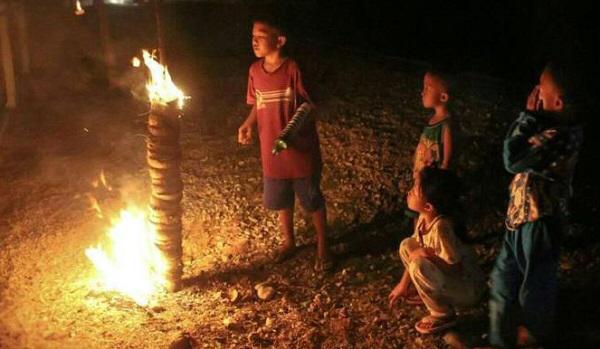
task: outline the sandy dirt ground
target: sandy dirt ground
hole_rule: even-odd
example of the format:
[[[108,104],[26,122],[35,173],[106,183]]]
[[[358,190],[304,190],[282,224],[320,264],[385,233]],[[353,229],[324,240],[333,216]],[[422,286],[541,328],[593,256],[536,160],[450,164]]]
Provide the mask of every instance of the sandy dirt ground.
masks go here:
[[[192,98],[182,119],[184,200],[184,289],[176,294],[161,294],[155,306],[143,307],[120,295],[99,291],[93,287],[94,268],[83,252],[103,240],[112,217],[132,203],[144,208],[149,198],[149,181],[145,156],[145,128],[148,105],[138,99],[144,75],[122,64],[113,77],[115,87],[105,88],[98,79],[97,49],[89,23],[76,21],[42,8],[29,11],[37,67],[27,81],[27,90],[18,111],[4,112],[0,120],[0,295],[0,348],[15,348],[235,348],[444,348],[459,339],[468,345],[480,342],[488,324],[486,299],[477,308],[464,310],[457,330],[442,336],[419,336],[413,326],[426,309],[402,304],[390,311],[386,298],[403,271],[396,251],[400,240],[411,233],[403,212],[414,147],[428,111],[421,109],[419,95],[423,66],[413,62],[313,44],[297,50],[318,102],[318,127],[324,159],[323,188],[327,200],[329,233],[332,245],[346,247],[349,252],[337,255],[333,272],[316,276],[312,268],[315,255],[314,234],[310,218],[298,208],[295,223],[299,252],[290,260],[276,266],[266,257],[280,242],[275,215],[262,207],[262,180],[257,143],[246,147],[236,144],[237,128],[249,110],[244,104],[248,52],[209,50],[174,54],[174,71]],[[465,212],[482,268],[489,271],[498,250],[509,179],[501,164],[501,139],[524,99],[513,92],[523,87],[462,72],[452,110],[459,120],[460,146],[455,165],[465,184]],[[576,222],[573,235],[566,238],[561,260],[561,289],[559,309],[559,347],[595,347],[600,341],[597,325],[600,318],[595,298],[600,247],[594,233],[597,221],[597,189],[592,183],[591,157],[584,152],[582,168],[589,173],[576,178]],[[116,54],[124,60],[149,43],[147,38],[134,32],[127,39],[115,40]],[[274,298],[259,300],[254,287],[263,282],[275,289]],[[218,15],[233,10],[227,6],[211,8],[209,21],[218,21]],[[66,20],[64,32],[47,31],[52,20]],[[111,188],[94,186],[102,172]],[[97,199],[104,219],[90,206],[90,197]],[[147,20],[147,16],[133,16],[136,21]],[[65,35],[75,27],[77,35]]]

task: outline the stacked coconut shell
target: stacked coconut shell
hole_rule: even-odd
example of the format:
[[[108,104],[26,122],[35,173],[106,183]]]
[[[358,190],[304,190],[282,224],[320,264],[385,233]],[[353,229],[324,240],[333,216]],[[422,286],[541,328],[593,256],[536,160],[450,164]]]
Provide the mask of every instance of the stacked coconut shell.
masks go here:
[[[182,265],[182,219],[181,202],[183,190],[180,168],[181,158],[181,150],[179,141],[180,135],[180,111],[175,103],[164,105],[153,102],[148,121],[147,159],[151,181],[150,220],[156,229],[157,237],[157,246],[161,251],[167,263],[166,278],[168,283],[167,288],[171,291],[176,291],[181,287]]]

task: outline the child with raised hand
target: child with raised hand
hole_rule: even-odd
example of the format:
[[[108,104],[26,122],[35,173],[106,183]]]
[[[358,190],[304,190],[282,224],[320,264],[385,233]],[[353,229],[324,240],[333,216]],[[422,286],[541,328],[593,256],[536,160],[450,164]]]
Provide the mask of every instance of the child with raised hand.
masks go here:
[[[399,299],[410,297],[409,286],[413,285],[430,314],[416,323],[415,327],[417,331],[423,334],[437,333],[456,325],[456,308],[474,306],[481,298],[485,289],[484,277],[477,264],[476,256],[472,248],[464,243],[459,236],[465,233],[457,215],[459,188],[457,177],[451,171],[426,166],[416,175],[414,184],[407,197],[408,207],[419,214],[414,233],[411,237],[404,239],[400,246],[400,256],[405,268],[404,273],[400,281],[389,295],[389,304],[391,308]]]
[[[539,85],[535,86],[526,103],[526,108],[511,125],[504,141],[503,155],[505,168],[515,175],[509,187],[510,199],[507,212],[505,238],[491,275],[490,324],[489,342],[493,347],[510,348],[517,346],[517,325],[524,325],[520,332],[530,336],[519,336],[521,342],[551,344],[557,292],[557,275],[560,237],[568,225],[569,212],[568,202],[572,192],[571,184],[578,156],[583,140],[583,130],[575,118],[575,77],[567,73],[564,66],[548,64],[540,76]]]

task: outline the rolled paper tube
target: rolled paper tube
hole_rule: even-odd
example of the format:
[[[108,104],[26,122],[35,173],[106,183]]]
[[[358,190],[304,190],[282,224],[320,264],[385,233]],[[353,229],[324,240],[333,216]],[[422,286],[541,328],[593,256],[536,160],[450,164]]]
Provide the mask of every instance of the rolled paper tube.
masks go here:
[[[182,194],[182,185],[181,181],[171,181],[169,178],[169,181],[163,181],[159,184],[154,183],[153,186],[155,190],[152,194],[165,195]]]
[[[169,195],[182,192],[182,185],[183,185],[181,181],[168,181],[162,180],[158,183],[157,184],[155,180],[152,180],[152,184],[151,185],[155,188],[155,192],[152,194],[157,194],[161,195],[165,194]]]
[[[180,176],[180,172],[179,168],[175,167],[168,169],[163,169],[149,168],[149,171],[151,178],[163,179],[166,177],[170,179]],[[169,179],[164,179],[167,180]]]
[[[166,229],[167,228],[175,226],[181,226],[182,222],[181,223],[181,219],[168,219],[164,217],[153,217],[149,219],[150,222],[159,226]]]
[[[176,164],[173,164],[169,162],[161,162],[156,160],[150,159],[152,158],[147,158],[147,162],[150,167],[156,169],[168,169],[176,166]]]
[[[155,230],[163,232],[171,230],[177,231],[177,229],[181,229],[182,225],[181,223],[176,224],[166,225],[159,223],[153,223],[155,226]]]
[[[290,139],[294,137],[294,136],[306,121],[312,108],[311,104],[307,102],[303,102],[298,108],[295,112],[293,117],[282,131],[279,136],[275,141],[273,146],[272,153],[275,155],[288,148],[288,143]]]
[[[169,222],[177,220],[181,212],[180,210],[174,211],[168,211],[170,212],[159,210],[153,210],[150,215],[150,220],[154,222],[162,222],[166,224],[169,224]]]
[[[150,213],[149,220],[155,229],[157,237],[157,245],[167,263],[166,277],[168,290],[175,291],[181,287],[182,265],[182,224],[181,217],[182,213],[181,202],[183,195],[183,184],[180,171],[181,155],[179,140],[180,135],[179,112],[175,104],[164,105],[153,103],[148,119],[147,160],[151,182]]]
[[[177,201],[177,202],[181,201],[182,197],[182,194],[180,193],[168,194],[158,194],[154,193],[153,196],[161,200],[170,201]]]
[[[151,196],[150,199],[150,204],[157,207],[169,207],[169,209],[174,207],[178,207],[182,204],[180,202],[169,200],[163,200],[155,196]]]
[[[148,151],[159,151],[169,153],[177,154],[181,154],[181,150],[180,147],[171,145],[161,144],[157,142],[154,142],[151,141],[147,142],[147,147]]]
[[[181,157],[177,154],[172,154],[156,152],[149,152],[151,151],[147,152],[147,158],[153,161],[162,162],[166,162],[175,164],[178,167],[180,163]]]
[[[167,128],[161,128],[152,126],[148,126],[148,130],[152,136],[171,140],[173,139],[177,139],[179,136],[179,132],[177,132]]]
[[[180,158],[177,156],[170,156],[167,154],[152,154],[148,153],[147,155],[147,159],[154,162],[161,163],[168,163],[165,165],[158,165],[164,167],[155,167],[158,168],[167,168],[171,167],[178,168],[180,164]]]

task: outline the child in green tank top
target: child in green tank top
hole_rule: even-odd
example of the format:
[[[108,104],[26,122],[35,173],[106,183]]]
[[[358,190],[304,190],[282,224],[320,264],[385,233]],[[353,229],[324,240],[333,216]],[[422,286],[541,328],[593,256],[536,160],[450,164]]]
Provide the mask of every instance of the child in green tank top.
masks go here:
[[[413,178],[425,167],[433,166],[437,168],[448,169],[452,153],[452,134],[450,124],[450,116],[447,104],[449,100],[448,80],[441,74],[433,71],[429,71],[425,74],[423,89],[421,93],[423,106],[428,109],[433,109],[434,113],[430,118],[421,135],[415,152],[413,170]]]

